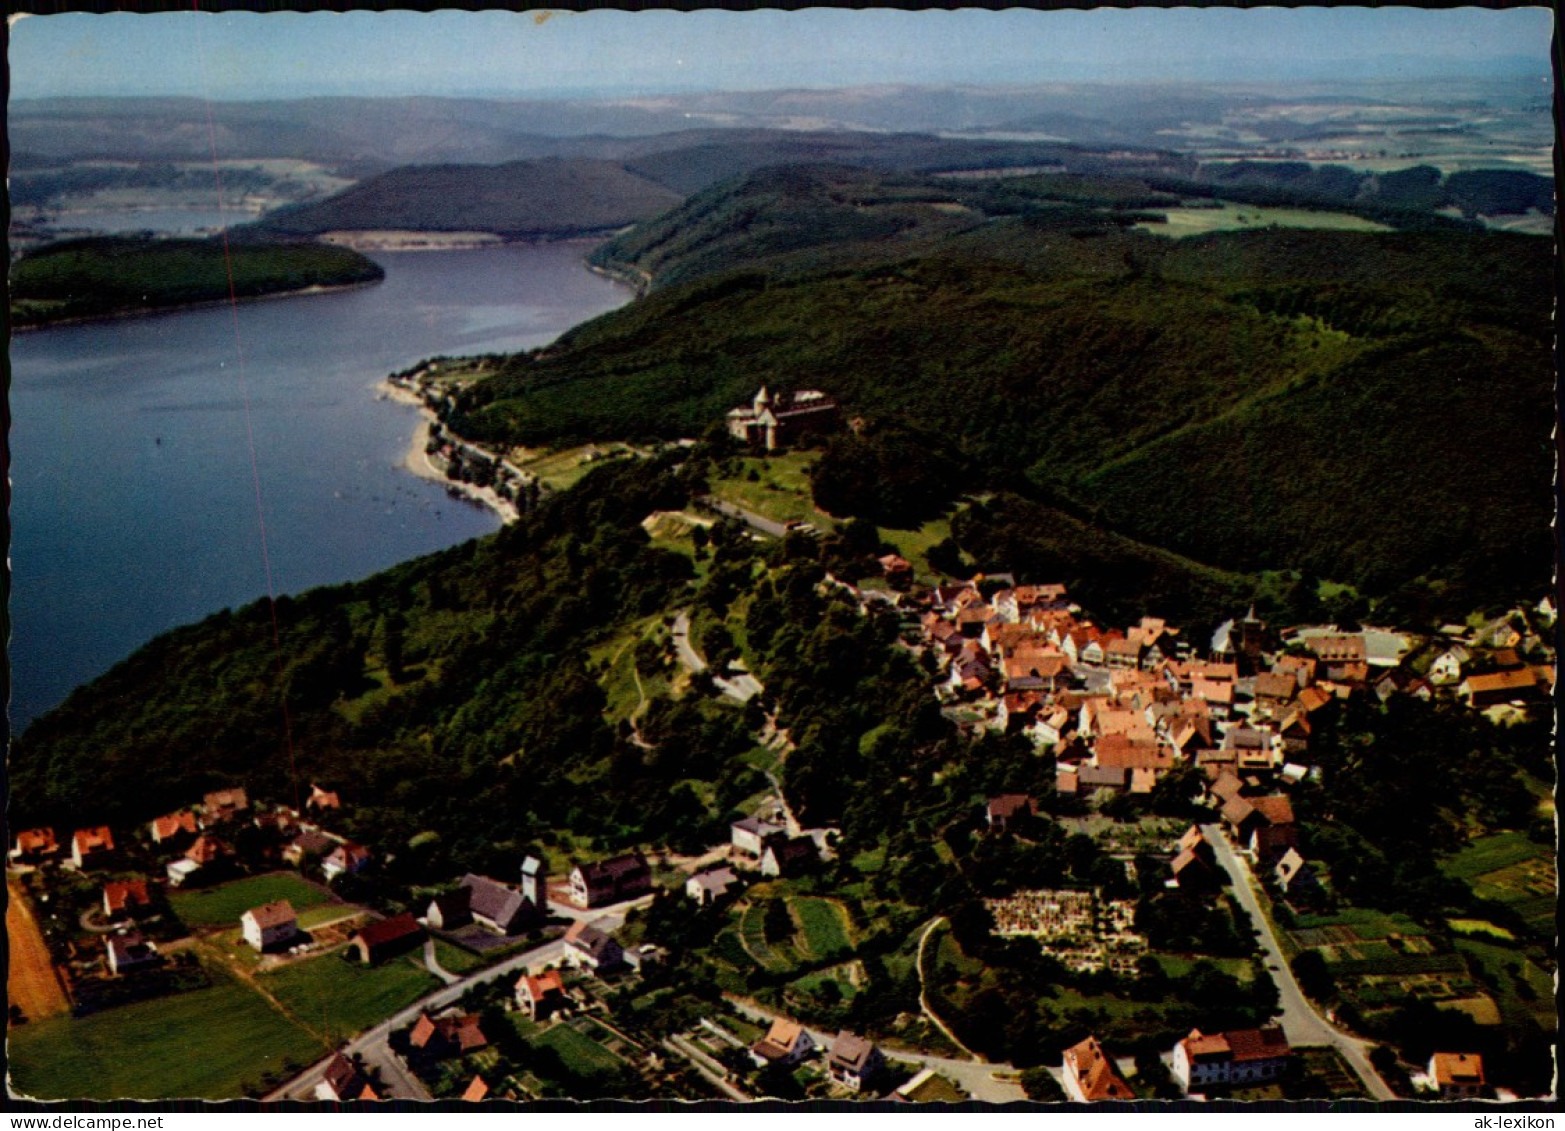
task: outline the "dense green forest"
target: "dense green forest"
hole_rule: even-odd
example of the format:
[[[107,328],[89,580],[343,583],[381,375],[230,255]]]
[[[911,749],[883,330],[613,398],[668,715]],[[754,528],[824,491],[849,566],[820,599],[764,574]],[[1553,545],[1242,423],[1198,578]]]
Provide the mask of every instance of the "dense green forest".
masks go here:
[[[927,466],[918,488],[933,509],[965,492],[1011,490],[1128,538],[1227,571],[1302,569],[1384,595],[1411,584],[1436,586],[1457,611],[1544,586],[1549,573],[1550,247],[1543,239],[1471,230],[1388,233],[1271,229],[1170,240],[1130,227],[1157,198],[1143,181],[1040,177],[967,186],[830,168],[770,170],[704,194],[603,248],[599,263],[655,279],[647,299],[579,328],[548,349],[518,356],[450,407],[457,432],[500,443],[550,444],[603,438],[699,436],[758,387],[819,387],[837,396],[865,427],[828,445],[821,464],[840,473],[816,484],[829,509],[901,525],[919,520],[887,493],[908,485],[873,468]]]
[[[242,298],[321,287],[380,281],[385,272],[375,263],[350,249],[306,243],[236,243],[227,247],[217,240],[102,237],[59,242],[28,252],[12,264],[10,274],[10,312],[13,326],[32,326],[67,319],[102,316],[228,299],[231,295]]]
[[[365,180],[327,199],[275,210],[248,230],[264,234],[312,235],[335,230],[390,229],[428,231],[485,231],[513,237],[564,236],[615,229],[660,213],[679,202],[678,194],[615,163],[581,158],[549,158],[498,165],[439,165],[402,167]]]

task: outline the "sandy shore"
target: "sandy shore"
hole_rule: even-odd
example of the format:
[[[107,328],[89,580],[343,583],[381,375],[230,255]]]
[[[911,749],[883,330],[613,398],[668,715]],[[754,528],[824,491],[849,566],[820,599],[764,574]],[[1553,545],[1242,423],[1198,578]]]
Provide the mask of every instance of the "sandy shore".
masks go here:
[[[381,381],[378,387],[380,397],[411,407],[417,408],[419,412],[418,422],[402,462],[402,467],[417,477],[441,484],[451,493],[492,510],[506,524],[518,521],[519,513],[514,503],[502,497],[491,488],[481,487],[451,479],[432,463],[426,450],[434,415],[415,394],[388,381]]]

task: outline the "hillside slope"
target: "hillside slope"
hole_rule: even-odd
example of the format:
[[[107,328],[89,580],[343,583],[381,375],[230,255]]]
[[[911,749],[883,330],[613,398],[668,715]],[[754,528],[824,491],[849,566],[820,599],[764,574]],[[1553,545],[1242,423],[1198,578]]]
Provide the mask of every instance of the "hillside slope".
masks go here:
[[[400,229],[423,231],[485,231],[513,237],[570,235],[614,229],[661,212],[680,201],[677,194],[612,162],[577,158],[547,158],[499,165],[442,165],[402,167],[362,182],[326,200],[276,211],[249,229],[261,233],[313,235],[335,230]]]
[[[534,444],[612,437],[698,435],[760,385],[822,387],[875,428],[909,430],[960,464],[971,487],[1018,485],[1096,516],[1123,534],[1229,569],[1303,567],[1384,591],[1419,576],[1467,578],[1487,592],[1545,583],[1549,556],[1549,246],[1543,240],[1492,233],[1238,232],[1174,241],[1122,228],[1126,212],[1016,196],[829,170],[764,171],[737,185],[711,191],[608,246],[602,256],[671,281],[637,304],[580,328],[545,352],[519,357],[456,406],[456,428],[495,441]]]

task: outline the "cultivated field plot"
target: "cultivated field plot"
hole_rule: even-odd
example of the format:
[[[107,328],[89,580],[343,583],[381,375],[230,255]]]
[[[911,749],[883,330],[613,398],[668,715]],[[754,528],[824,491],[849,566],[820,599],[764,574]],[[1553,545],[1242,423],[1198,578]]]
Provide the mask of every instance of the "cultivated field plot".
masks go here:
[[[846,910],[834,901],[818,898],[798,898],[790,901],[790,907],[803,935],[799,948],[807,957],[819,957],[847,951],[852,946],[850,922]]]
[[[1135,226],[1142,230],[1177,238],[1207,234],[1214,231],[1256,229],[1271,227],[1365,231],[1390,231],[1388,227],[1350,214],[1287,208],[1274,208],[1225,203],[1219,208],[1177,208],[1162,210],[1167,217],[1167,223],[1140,223]]]
[[[106,1099],[237,1098],[258,1088],[261,1075],[311,1063],[327,1051],[326,1045],[283,1015],[253,990],[213,969],[214,984],[209,988],[116,1008],[81,1019],[58,1017],[20,1027],[10,1032],[9,1065],[13,1089],[24,1095],[44,1099]]]
[[[612,1073],[627,1063],[615,1055],[597,1041],[574,1028],[569,1024],[557,1024],[535,1040],[537,1046],[553,1048],[571,1068],[586,1075],[601,1075]]]
[[[1557,867],[1547,846],[1536,844],[1519,833],[1510,832],[1479,838],[1441,866],[1447,874],[1468,882],[1476,897],[1508,905],[1527,922],[1528,926],[1541,934],[1552,934],[1558,891]]]
[[[293,873],[277,872],[234,881],[213,888],[173,892],[169,899],[177,915],[189,927],[234,926],[246,910],[271,902],[288,899],[296,912],[332,901],[330,894]]]
[[[256,976],[257,985],[276,998],[291,1014],[335,1044],[381,1021],[441,985],[438,979],[421,966],[421,950],[370,968],[333,954],[290,964]]]

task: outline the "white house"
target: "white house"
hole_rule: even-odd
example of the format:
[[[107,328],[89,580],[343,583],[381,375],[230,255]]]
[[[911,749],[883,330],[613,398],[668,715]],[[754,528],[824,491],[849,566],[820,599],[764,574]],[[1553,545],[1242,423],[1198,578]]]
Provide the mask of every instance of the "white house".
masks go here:
[[[241,925],[244,940],[258,951],[263,951],[284,945],[298,934],[297,918],[289,900],[281,900],[247,910],[241,918]]]
[[[753,816],[734,822],[731,826],[731,842],[734,848],[756,858],[760,857],[764,849],[766,840],[775,834],[785,831],[782,827]]]
[[[794,1066],[813,1052],[817,1047],[809,1032],[796,1022],[778,1018],[773,1023],[766,1036],[752,1046],[751,1057],[759,1068],[772,1063]]]
[[[1211,1087],[1258,1083],[1276,1079],[1286,1072],[1292,1060],[1292,1051],[1281,1028],[1277,1026],[1204,1035],[1196,1028],[1173,1049],[1171,1074],[1185,1092],[1201,1092]]]

